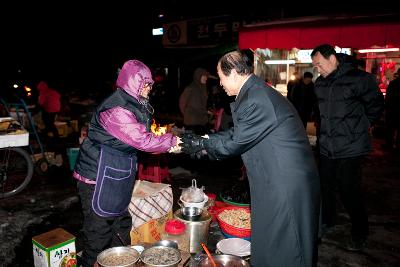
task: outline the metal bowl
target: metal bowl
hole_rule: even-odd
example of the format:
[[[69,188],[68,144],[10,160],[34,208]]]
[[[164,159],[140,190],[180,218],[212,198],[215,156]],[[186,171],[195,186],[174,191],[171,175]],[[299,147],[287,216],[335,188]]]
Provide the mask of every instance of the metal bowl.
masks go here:
[[[181,254],[179,250],[175,248],[162,246],[152,246],[152,247],[145,249],[142,253],[140,257],[142,262],[144,263],[146,267],[173,267],[178,266],[178,265],[181,260]]]
[[[157,242],[152,246],[160,246],[171,247],[177,249],[178,249],[178,243],[176,241],[170,240],[162,240]]]
[[[241,258],[237,256],[231,255],[213,255],[214,260],[217,266],[225,266],[244,267],[250,267],[250,264]],[[213,267],[213,265],[209,258],[208,257],[203,259],[199,262],[199,267]]]
[[[201,216],[203,211],[203,209],[196,207],[182,207],[181,210],[181,212],[183,219],[190,221],[194,221],[198,220]]]
[[[97,257],[97,262],[100,267],[133,267],[138,260],[140,256],[139,252],[136,250],[130,247],[112,247],[101,252]],[[126,257],[129,257],[130,259],[126,259]],[[113,258],[113,262],[111,262],[112,260]]]

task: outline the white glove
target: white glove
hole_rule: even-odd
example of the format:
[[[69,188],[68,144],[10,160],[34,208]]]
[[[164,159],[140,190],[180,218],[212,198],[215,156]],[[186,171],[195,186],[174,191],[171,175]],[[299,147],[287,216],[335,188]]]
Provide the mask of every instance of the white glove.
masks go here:
[[[176,154],[181,153],[181,146],[178,144],[182,143],[181,139],[178,137],[177,138],[177,144],[169,149],[168,152],[170,153],[174,153]]]

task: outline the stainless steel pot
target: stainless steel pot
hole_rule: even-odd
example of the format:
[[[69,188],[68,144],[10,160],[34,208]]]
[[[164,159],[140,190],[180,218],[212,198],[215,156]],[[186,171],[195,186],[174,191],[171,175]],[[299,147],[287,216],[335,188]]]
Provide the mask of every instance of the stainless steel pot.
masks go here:
[[[204,210],[201,214],[200,218],[195,221],[185,220],[185,219],[180,208],[174,214],[175,218],[185,223],[186,227],[186,233],[189,238],[189,247],[190,253],[197,253],[202,251],[201,243],[207,244],[208,234],[210,224],[211,220],[211,216],[208,211]]]

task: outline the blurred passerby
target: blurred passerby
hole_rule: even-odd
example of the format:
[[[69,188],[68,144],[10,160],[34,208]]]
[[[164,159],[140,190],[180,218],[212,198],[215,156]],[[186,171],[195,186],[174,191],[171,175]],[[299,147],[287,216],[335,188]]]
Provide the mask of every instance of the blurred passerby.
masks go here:
[[[298,85],[298,84],[300,81],[300,76],[298,72],[296,70],[292,75],[292,76],[288,83],[287,84],[287,99],[292,102],[293,92],[293,88]]]
[[[179,102],[179,106],[180,110],[183,115],[183,123],[186,129],[192,131],[197,134],[204,134],[208,131],[207,127],[208,123],[208,106],[207,108],[208,100],[207,81],[210,75],[209,72],[202,68],[197,68],[194,72],[193,76],[193,80],[184,90],[180,96]]]
[[[40,81],[37,86],[37,89],[39,93],[38,100],[38,104],[39,104],[42,115],[43,122],[45,127],[42,131],[47,138],[49,132],[53,134],[53,137],[58,138],[59,134],[57,129],[55,125],[56,115],[60,112],[61,106],[61,94],[54,89],[49,87],[47,81]]]
[[[395,147],[398,151],[400,148],[400,67],[397,72],[397,77],[389,83],[386,91],[385,104],[385,117],[387,129],[386,140],[385,148],[390,149]]]
[[[314,92],[313,74],[310,72],[305,72],[302,79],[298,83],[298,84],[293,87],[292,92],[292,102],[299,114],[305,128],[307,128],[307,122],[311,119],[311,115],[315,106],[317,101],[316,96]]]

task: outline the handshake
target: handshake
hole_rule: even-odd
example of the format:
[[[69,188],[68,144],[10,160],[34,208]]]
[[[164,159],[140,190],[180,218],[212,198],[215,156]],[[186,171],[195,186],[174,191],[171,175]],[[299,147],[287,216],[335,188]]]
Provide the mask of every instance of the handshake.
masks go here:
[[[178,141],[176,146],[172,147],[169,151],[171,153],[178,153],[182,152],[186,154],[188,154],[193,158],[201,158],[202,156],[207,154],[207,153],[204,146],[204,142],[207,138],[207,136],[203,137],[192,133],[185,133],[178,137]]]

